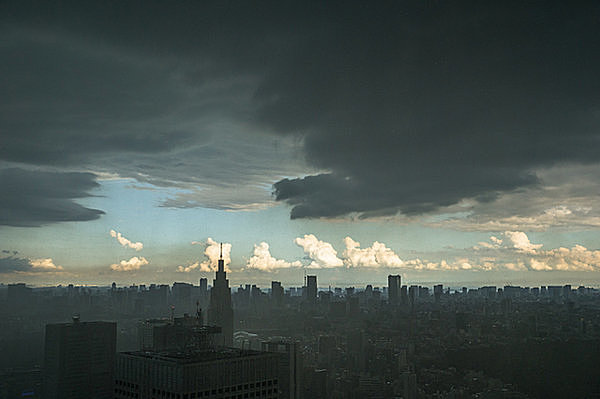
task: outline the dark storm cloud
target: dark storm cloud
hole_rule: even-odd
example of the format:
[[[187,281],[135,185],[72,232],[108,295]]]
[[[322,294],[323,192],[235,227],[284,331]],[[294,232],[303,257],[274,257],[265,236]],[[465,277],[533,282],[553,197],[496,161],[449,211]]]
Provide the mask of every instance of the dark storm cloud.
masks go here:
[[[366,217],[396,213],[419,214],[469,198],[491,203],[504,193],[540,184],[535,171],[558,164],[598,162],[600,114],[600,36],[597,32],[600,5],[596,2],[537,2],[400,1],[392,2],[263,3],[259,6],[245,2],[164,2],[84,4],[80,2],[8,3],[1,9],[9,39],[1,47],[7,61],[2,68],[8,95],[3,97],[0,159],[39,164],[84,163],[94,154],[117,154],[122,159],[155,156],[158,178],[176,180],[194,172],[193,165],[177,172],[158,155],[180,148],[193,148],[207,140],[204,128],[172,127],[174,121],[189,120],[190,115],[218,114],[255,129],[302,137],[305,156],[311,166],[326,171],[320,175],[279,180],[274,186],[276,198],[293,206],[292,217],[332,217],[357,212]],[[114,165],[117,172],[131,167],[123,161]],[[208,101],[221,91],[225,93],[217,102]],[[253,140],[252,135],[240,134],[240,140]],[[223,82],[244,82],[238,86]]]
[[[76,199],[90,196],[89,191],[97,187],[94,174],[88,173],[68,173],[33,171],[14,168],[0,170],[0,225],[29,227],[42,225],[55,222],[72,221],[85,221],[97,219],[105,212],[99,210],[87,208],[75,202]]]
[[[136,153],[154,153],[166,151],[189,140],[190,133],[178,130],[176,125],[166,125],[160,116],[170,112],[173,106],[168,85],[155,83],[156,76],[166,76],[162,67],[142,60],[132,60],[101,46],[88,48],[77,39],[57,35],[18,31],[6,36],[6,40],[1,48],[4,61],[0,66],[0,81],[5,90],[0,102],[0,116],[2,121],[0,158],[9,161],[56,165],[88,163],[90,154],[113,152]]]
[[[598,6],[575,8],[545,3],[498,7],[485,3],[457,6],[450,3],[391,13],[375,10],[366,17],[353,18],[339,28],[343,40],[317,43],[305,55],[304,69],[290,74],[294,79],[278,76],[264,83],[263,91],[276,99],[262,109],[262,118],[284,131],[305,131],[305,151],[309,160],[332,173],[291,180],[283,180],[275,184],[275,197],[293,206],[292,218],[343,215],[355,211],[365,216],[402,212],[406,214],[422,213],[469,198],[489,203],[504,192],[538,183],[535,169],[562,163],[598,162],[599,139],[600,81],[595,71],[599,68],[600,41],[596,30]]]
[[[0,273],[8,273],[17,271],[26,271],[31,270],[31,264],[29,259],[16,257],[14,255],[9,257],[0,257]]]

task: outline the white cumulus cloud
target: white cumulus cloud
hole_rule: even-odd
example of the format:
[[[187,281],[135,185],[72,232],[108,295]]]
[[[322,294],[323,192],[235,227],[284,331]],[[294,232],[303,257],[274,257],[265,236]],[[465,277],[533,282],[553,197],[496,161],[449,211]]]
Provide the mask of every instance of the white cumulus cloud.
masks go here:
[[[389,248],[384,244],[376,241],[369,247],[361,249],[359,242],[355,241],[350,237],[346,237],[344,240],[345,247],[346,247],[342,254],[343,260],[347,267],[401,267],[404,263],[394,251]]]
[[[296,245],[300,246],[311,261],[311,263],[306,267],[313,268],[329,268],[340,267],[344,265],[343,261],[337,256],[337,252],[331,244],[320,240],[314,234],[309,234],[302,237],[297,237],[294,241]]]
[[[63,270],[63,267],[59,265],[55,265],[52,258],[41,258],[39,259],[30,259],[30,264],[34,272],[35,271],[59,271]]]
[[[493,243],[480,243],[476,250],[483,249],[496,252],[498,256],[494,263],[495,267],[503,267],[509,270],[518,271],[526,270],[537,271],[550,271],[554,270],[569,271],[600,271],[600,251],[588,249],[578,244],[571,248],[560,247],[553,249],[543,249],[543,244],[533,244],[525,232],[517,231],[507,231],[503,233],[507,240],[501,240],[492,236],[490,239]],[[566,213],[566,209],[558,211]]]
[[[246,268],[249,269],[255,269],[269,271],[279,269],[283,269],[295,267],[301,267],[302,265],[300,261],[289,262],[281,259],[277,259],[272,256],[269,249],[269,244],[265,242],[261,242],[260,244],[254,246],[253,256],[247,261]]]
[[[416,270],[434,271],[469,270],[486,270],[489,266],[489,261],[484,265],[477,264],[466,258],[460,258],[450,262],[446,260],[442,260],[438,262],[427,261],[416,258],[405,262],[406,267]]]
[[[205,247],[204,254],[206,259],[198,264],[199,265],[189,270],[190,272],[198,267],[200,271],[205,272],[216,271],[218,267],[218,261],[220,257],[221,248],[221,244],[217,242],[210,237],[208,237],[206,242],[200,241],[193,241],[192,245],[204,245]],[[229,243],[222,243],[222,253],[225,266],[227,272],[231,272],[228,267],[231,263],[231,253],[232,245]],[[184,272],[186,268],[179,266],[177,270]],[[188,268],[192,266],[191,264]]]
[[[143,243],[139,242],[135,242],[135,243],[124,237],[121,233],[111,229],[110,232],[111,237],[116,238],[119,243],[124,247],[128,247],[137,250],[135,251],[139,251],[143,249]]]
[[[188,273],[193,271],[197,269],[201,272],[210,272],[212,271],[209,266],[205,263],[201,263],[198,261],[195,262],[187,266],[178,266],[176,271],[179,272],[184,273]]]
[[[513,248],[521,252],[528,253],[534,253],[544,245],[542,244],[532,244],[529,239],[525,232],[518,231],[507,231],[503,234],[511,243]]]
[[[149,263],[147,259],[143,257],[133,257],[128,260],[123,260],[119,262],[121,263],[111,265],[110,268],[115,271],[132,271],[139,270],[143,266]]]

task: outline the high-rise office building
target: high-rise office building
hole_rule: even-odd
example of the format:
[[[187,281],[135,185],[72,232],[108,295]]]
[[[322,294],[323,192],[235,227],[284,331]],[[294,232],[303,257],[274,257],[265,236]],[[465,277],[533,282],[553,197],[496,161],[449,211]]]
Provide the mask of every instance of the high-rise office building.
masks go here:
[[[402,285],[400,289],[400,302],[404,305],[408,303],[408,289],[406,285]]]
[[[443,293],[443,285],[441,284],[439,284],[434,286],[434,296],[435,302],[439,302]]]
[[[297,399],[301,397],[301,374],[303,369],[300,351],[298,342],[280,337],[261,342],[262,351],[267,352],[277,353],[278,365],[278,377],[280,393],[280,398],[285,399]]]
[[[116,349],[116,322],[80,322],[78,317],[74,317],[73,323],[51,324],[46,325],[43,383],[44,398],[53,399],[85,398],[106,399],[113,398],[114,369]]]
[[[284,292],[284,290],[281,284],[281,282],[277,281],[272,281],[271,286],[271,298],[273,305],[277,306],[281,306],[283,302]]]
[[[315,275],[308,275],[307,277],[306,275],[307,281],[307,300],[312,303],[316,302],[318,290],[317,289],[317,276]]]
[[[208,289],[207,278],[200,278],[199,282],[199,286],[200,296],[203,297],[208,295]]]
[[[399,302],[400,297],[401,277],[400,275],[388,275],[388,299],[389,303],[396,306]]]
[[[224,269],[224,261],[222,255],[222,245],[221,252],[218,262],[218,269],[216,273],[216,277],[213,281],[213,285],[210,294],[210,302],[208,310],[208,324],[221,327],[222,331],[221,335],[216,340],[216,344],[224,346],[233,346],[233,310],[229,282],[226,277],[226,273]]]
[[[191,311],[194,309],[194,305],[192,298],[192,291],[194,287],[192,284],[180,282],[174,282],[172,286],[171,293],[171,304],[174,305],[177,310],[186,313]]]

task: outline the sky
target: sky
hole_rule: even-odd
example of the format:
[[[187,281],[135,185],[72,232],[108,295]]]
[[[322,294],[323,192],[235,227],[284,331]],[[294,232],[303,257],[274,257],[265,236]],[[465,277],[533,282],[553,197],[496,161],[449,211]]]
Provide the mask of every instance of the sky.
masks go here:
[[[232,285],[252,283],[267,287],[273,279],[287,286],[301,286],[304,274],[317,274],[320,286],[386,286],[387,274],[400,274],[406,284],[491,285],[600,284],[600,49],[599,2],[510,1],[496,2],[464,1],[317,2],[157,1],[23,1],[0,2],[0,283],[25,282],[31,285],[192,282],[213,276],[221,242]]]

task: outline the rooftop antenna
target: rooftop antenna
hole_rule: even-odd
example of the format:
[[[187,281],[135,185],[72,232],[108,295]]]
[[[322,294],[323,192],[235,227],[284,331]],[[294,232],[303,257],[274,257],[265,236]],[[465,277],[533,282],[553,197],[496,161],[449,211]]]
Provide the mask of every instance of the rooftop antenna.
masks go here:
[[[307,280],[306,269],[304,269],[304,285],[306,288],[307,284]]]
[[[218,267],[217,272],[220,273],[224,273],[225,271],[224,267],[223,250],[223,243],[220,243],[220,257],[218,261]]]

